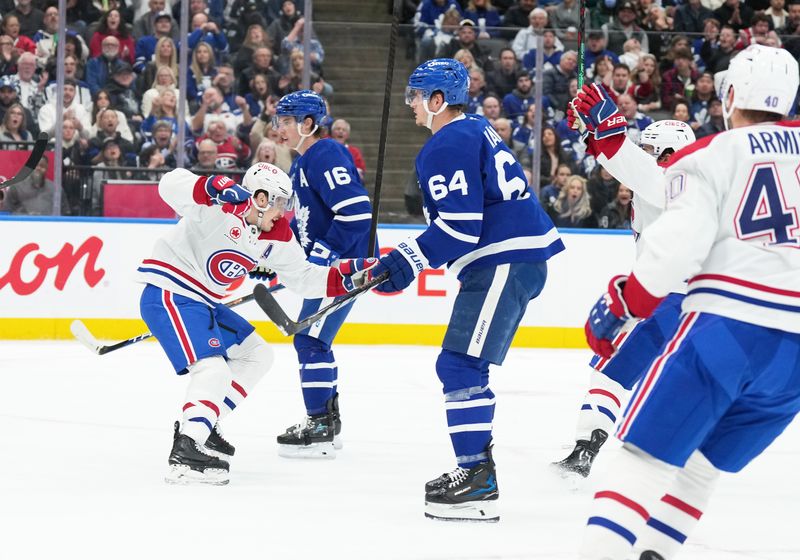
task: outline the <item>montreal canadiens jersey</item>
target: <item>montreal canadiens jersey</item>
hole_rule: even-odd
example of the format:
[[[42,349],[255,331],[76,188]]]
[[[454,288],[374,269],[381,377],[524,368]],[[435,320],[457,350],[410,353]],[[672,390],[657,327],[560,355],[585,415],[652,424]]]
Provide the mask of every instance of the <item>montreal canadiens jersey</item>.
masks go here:
[[[232,283],[242,278],[257,265],[266,266],[279,274],[282,283],[293,291],[308,297],[325,297],[329,269],[308,263],[304,253],[295,239],[287,220],[283,218],[275,223],[271,231],[253,235],[248,224],[241,218],[223,211],[221,206],[208,206],[204,185],[206,178],[194,174],[184,169],[176,169],[165,174],[159,183],[159,194],[182,218],[170,232],[156,242],[151,257],[143,261],[137,271],[137,280],[209,304],[217,304],[230,294],[226,291]]]
[[[425,213],[429,227],[415,240],[432,268],[446,264],[457,275],[468,268],[518,262],[543,262],[564,249],[560,236],[529,187],[522,167],[488,121],[481,116],[468,114],[456,118],[433,135],[423,147],[416,159],[416,167]]]
[[[355,258],[367,256],[372,209],[367,192],[362,184],[350,152],[346,147],[331,139],[320,139],[294,161],[290,173],[298,203],[292,225],[305,252],[309,255],[315,241],[322,240],[342,258]]]
[[[633,272],[645,288],[656,296],[665,296],[680,279],[688,278],[688,293],[683,305],[683,312],[707,312],[766,327],[800,333],[800,177],[797,170],[800,157],[800,122],[759,124],[735,129],[702,139],[676,153],[671,160],[665,176],[667,208],[660,218],[642,232],[643,248]]]

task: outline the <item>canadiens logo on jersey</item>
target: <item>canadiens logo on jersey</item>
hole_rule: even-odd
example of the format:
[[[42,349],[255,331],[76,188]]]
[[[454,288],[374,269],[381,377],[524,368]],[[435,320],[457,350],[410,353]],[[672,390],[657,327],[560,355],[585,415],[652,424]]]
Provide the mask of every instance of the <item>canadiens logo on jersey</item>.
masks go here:
[[[256,266],[257,262],[250,257],[242,253],[233,250],[225,249],[216,252],[209,256],[206,265],[206,269],[208,276],[212,281],[221,286],[225,286],[242,277],[249,271]]]

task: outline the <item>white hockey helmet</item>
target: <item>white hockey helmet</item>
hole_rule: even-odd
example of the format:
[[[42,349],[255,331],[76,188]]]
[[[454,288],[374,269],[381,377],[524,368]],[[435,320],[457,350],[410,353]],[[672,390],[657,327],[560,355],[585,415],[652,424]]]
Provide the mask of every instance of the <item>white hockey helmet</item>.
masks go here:
[[[797,95],[800,78],[798,63],[786,49],[754,44],[749,46],[732,59],[727,72],[722,81],[722,87],[719,91],[726,127],[734,108],[765,111],[782,115],[788,115]],[[727,100],[731,87],[733,91],[733,101],[729,106]]]
[[[253,197],[260,191],[264,191],[268,199],[268,207],[276,207],[286,210],[291,210],[293,201],[293,192],[292,181],[286,173],[276,166],[265,162],[260,162],[251,166],[246,172],[242,181],[242,186],[250,192]],[[269,208],[258,208],[263,211]]]
[[[648,146],[652,148],[652,152],[647,151],[657,158],[667,149],[671,149],[676,151],[694,142],[696,138],[693,129],[687,123],[676,120],[662,120],[651,123],[642,132],[639,143],[643,147]]]

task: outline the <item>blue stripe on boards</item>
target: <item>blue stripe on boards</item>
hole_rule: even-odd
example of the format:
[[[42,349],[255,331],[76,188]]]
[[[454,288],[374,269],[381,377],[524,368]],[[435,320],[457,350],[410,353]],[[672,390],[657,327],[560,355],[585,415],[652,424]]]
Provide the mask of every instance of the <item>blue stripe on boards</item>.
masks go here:
[[[692,295],[700,293],[707,293],[721,296],[758,306],[792,312],[800,312],[800,306],[794,306],[763,300],[724,290],[704,287],[690,289],[687,295]]]
[[[193,417],[195,418],[190,418],[189,421],[194,422],[200,422],[206,425],[210,433],[213,429],[213,426],[211,422],[206,418],[202,417]]]
[[[680,543],[683,544],[687,537],[687,536],[668,525],[652,517],[648,520],[647,525]]]
[[[634,545],[636,541],[636,536],[630,531],[618,524],[606,518],[594,516],[589,518],[586,525],[595,525],[603,527],[617,534],[632,545]]]

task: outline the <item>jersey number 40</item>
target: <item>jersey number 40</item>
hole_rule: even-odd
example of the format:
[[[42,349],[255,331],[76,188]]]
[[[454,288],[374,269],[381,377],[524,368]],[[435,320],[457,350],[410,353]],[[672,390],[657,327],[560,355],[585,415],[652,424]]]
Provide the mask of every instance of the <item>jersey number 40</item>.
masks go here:
[[[738,237],[743,240],[762,238],[770,245],[787,244],[800,246],[800,228],[798,224],[797,208],[787,204],[775,163],[759,163],[753,167],[735,217],[735,224]],[[798,194],[793,201],[800,201],[800,180],[791,186]]]

